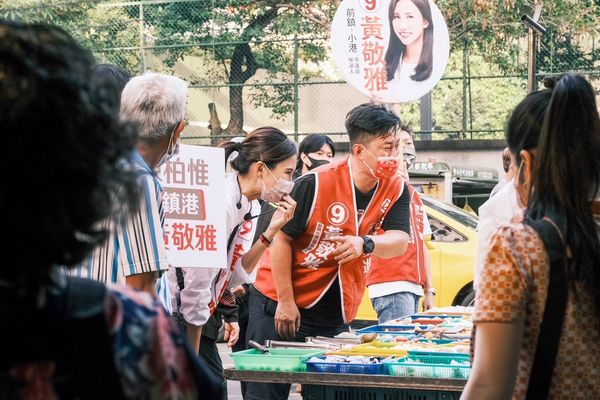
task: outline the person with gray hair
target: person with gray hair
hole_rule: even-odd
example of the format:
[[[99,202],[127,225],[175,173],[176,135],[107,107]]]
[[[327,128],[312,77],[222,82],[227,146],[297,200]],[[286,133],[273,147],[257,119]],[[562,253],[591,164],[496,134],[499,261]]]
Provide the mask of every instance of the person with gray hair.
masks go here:
[[[137,129],[139,136],[133,156],[138,185],[141,194],[137,211],[133,213],[121,211],[116,219],[104,222],[111,234],[106,242],[95,251],[73,274],[106,282],[125,284],[150,293],[156,296],[158,292],[165,308],[170,311],[169,296],[166,285],[159,284],[156,288],[157,276],[169,268],[163,238],[163,210],[161,206],[163,190],[155,171],[177,152],[180,136],[185,124],[187,86],[186,82],[176,77],[152,72],[147,72],[128,81],[121,94],[120,117],[121,121]]]
[[[148,165],[154,169],[158,168],[177,152],[179,137],[185,125],[187,86],[186,82],[176,77],[152,72],[147,72],[142,75],[131,79],[125,87],[121,97],[121,119],[125,122],[133,123],[138,129],[139,137],[138,150]]]

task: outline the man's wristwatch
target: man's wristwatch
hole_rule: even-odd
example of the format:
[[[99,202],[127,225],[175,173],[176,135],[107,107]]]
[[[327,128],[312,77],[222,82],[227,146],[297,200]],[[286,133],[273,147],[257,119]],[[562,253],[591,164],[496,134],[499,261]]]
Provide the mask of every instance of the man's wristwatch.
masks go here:
[[[364,242],[363,243],[363,253],[365,254],[369,254],[373,253],[375,246],[374,242],[370,237],[366,236],[361,236]]]
[[[436,294],[435,289],[431,287],[429,288],[427,288],[424,290],[426,294],[431,294],[435,296]]]

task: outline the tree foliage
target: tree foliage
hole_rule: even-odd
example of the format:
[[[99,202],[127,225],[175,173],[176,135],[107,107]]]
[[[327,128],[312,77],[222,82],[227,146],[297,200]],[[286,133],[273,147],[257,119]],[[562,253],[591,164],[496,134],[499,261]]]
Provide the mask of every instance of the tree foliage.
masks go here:
[[[243,132],[243,98],[244,84],[250,83],[259,69],[264,71],[260,85],[250,88],[252,103],[257,106],[265,106],[271,108],[274,114],[282,116],[290,113],[293,108],[293,75],[295,71],[293,44],[294,38],[327,36],[331,19],[337,5],[335,1],[323,0],[310,2],[295,0],[286,2],[237,0],[233,1],[204,2],[191,8],[184,3],[175,3],[150,7],[146,10],[147,20],[156,30],[157,39],[155,43],[159,46],[169,46],[176,43],[190,46],[177,48],[165,47],[162,53],[167,64],[172,65],[187,55],[200,53],[209,60],[205,66],[210,76],[199,74],[198,82],[222,83],[229,85],[230,119],[226,128],[222,128],[214,107],[211,111],[211,127],[213,135],[237,135]],[[320,61],[328,55],[322,42],[311,46],[302,46],[302,57],[307,60]]]
[[[224,128],[214,105],[210,106],[211,116],[210,122],[213,135],[229,136],[243,134],[244,118],[243,99],[248,98],[253,106],[269,108],[275,117],[287,117],[294,109],[294,82],[337,79],[327,72],[332,63],[328,43],[330,24],[340,0],[258,0],[184,0],[143,3],[128,2],[126,6],[116,6],[112,1],[70,0],[0,0],[0,17],[54,23],[62,26],[94,51],[99,61],[116,63],[135,73],[144,69],[146,60],[153,69],[172,71],[183,63],[192,85],[221,85],[229,91],[229,120]],[[524,79],[471,79],[469,88],[464,83],[467,76],[523,75],[526,71],[527,51],[527,30],[519,17],[533,12],[535,0],[436,0],[445,17],[451,34],[451,58],[445,76],[453,79],[444,80],[432,91],[434,130],[495,129],[502,128],[507,112],[524,94]],[[538,70],[551,73],[598,70],[600,10],[597,0],[553,0],[544,2],[541,22],[548,30],[540,45]],[[418,128],[419,106],[413,103],[402,106],[402,117]],[[193,67],[179,61],[193,58]],[[466,56],[470,62],[467,66],[463,62]],[[139,51],[140,43],[147,49]],[[315,99],[299,99],[307,102]]]
[[[465,40],[472,50],[480,53],[486,61],[497,66],[505,73],[522,73],[526,71],[526,50],[524,46],[527,29],[520,19],[523,14],[533,15],[536,0],[438,0],[437,3],[446,18],[452,37],[453,46],[462,46]],[[587,66],[590,54],[582,39],[588,35],[597,35],[600,22],[600,9],[597,0],[553,0],[549,1],[540,1],[543,5],[540,22],[549,32],[542,38],[541,49],[540,70],[550,69],[550,58],[545,56],[553,48],[558,52],[559,57],[554,59],[568,65],[570,70],[578,70]]]

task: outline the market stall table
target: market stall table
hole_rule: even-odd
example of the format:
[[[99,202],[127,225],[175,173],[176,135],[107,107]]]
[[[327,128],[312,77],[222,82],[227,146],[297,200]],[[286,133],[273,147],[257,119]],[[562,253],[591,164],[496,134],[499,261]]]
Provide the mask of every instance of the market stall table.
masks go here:
[[[253,349],[232,353],[235,369],[225,369],[225,379],[247,382],[301,384],[303,400],[458,400],[470,373],[469,351],[472,323],[470,317],[473,309],[462,307],[447,307],[424,313],[411,315],[355,331],[338,335],[334,338],[310,337],[304,342],[267,341],[264,345],[253,343]]]
[[[227,380],[260,382],[265,383],[295,383],[302,384],[302,395],[304,400],[337,400],[341,399],[348,400],[360,399],[379,400],[435,400],[458,399],[467,381],[462,379],[446,379],[403,377],[383,375],[369,375],[326,373],[296,372],[256,371],[229,369],[225,369],[224,375]]]

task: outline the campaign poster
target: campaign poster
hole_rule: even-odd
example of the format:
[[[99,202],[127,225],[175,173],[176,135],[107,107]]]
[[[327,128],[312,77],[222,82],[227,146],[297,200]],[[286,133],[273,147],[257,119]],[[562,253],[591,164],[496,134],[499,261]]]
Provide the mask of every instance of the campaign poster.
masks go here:
[[[224,184],[225,180],[224,165],[224,150],[220,148],[186,145],[180,145],[179,153],[160,168],[159,175],[164,189],[162,205],[165,217],[164,228],[164,239],[169,263],[175,267],[196,267],[227,268],[227,244],[224,202]]]
[[[348,83],[377,103],[402,103],[417,100],[432,90],[442,77],[448,62],[450,45],[447,25],[439,9],[432,0],[344,0],[337,10],[332,24],[331,41],[332,51],[338,68]]]

